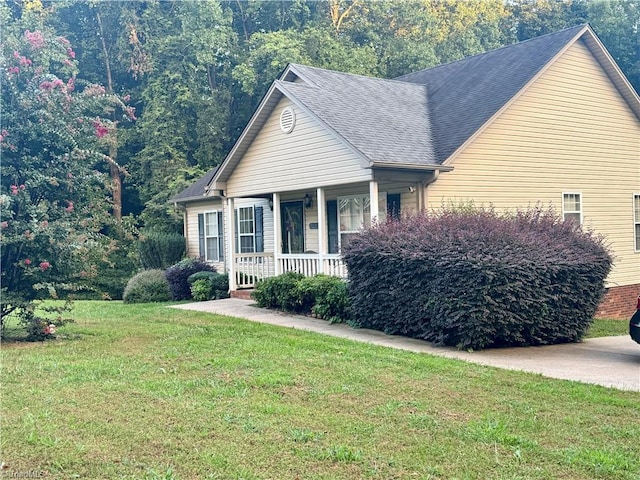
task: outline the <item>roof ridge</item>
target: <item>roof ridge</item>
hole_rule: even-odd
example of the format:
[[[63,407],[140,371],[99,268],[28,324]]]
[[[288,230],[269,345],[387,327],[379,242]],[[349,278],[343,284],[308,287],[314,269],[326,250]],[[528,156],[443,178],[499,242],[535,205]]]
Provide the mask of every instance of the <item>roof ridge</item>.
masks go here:
[[[391,82],[395,83],[408,84],[412,84],[412,82],[407,82],[399,80],[396,78],[388,78],[372,76],[341,71],[308,65],[295,63],[290,63],[290,66],[294,67],[299,67],[303,69],[311,69],[317,71],[330,73],[348,77],[355,77],[370,81]],[[278,79],[278,81],[281,81],[287,84],[294,84],[294,82],[289,82],[284,80]],[[305,85],[312,88],[315,86],[309,85]],[[296,85],[300,85],[299,83]]]

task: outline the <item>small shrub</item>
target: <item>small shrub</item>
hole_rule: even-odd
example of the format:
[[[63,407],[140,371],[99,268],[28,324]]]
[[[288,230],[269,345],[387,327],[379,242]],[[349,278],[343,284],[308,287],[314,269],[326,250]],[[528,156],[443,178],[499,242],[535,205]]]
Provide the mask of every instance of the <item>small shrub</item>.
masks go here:
[[[205,280],[211,287],[211,295],[210,299],[220,299],[229,297],[229,283],[227,274],[220,274],[216,272],[202,271],[189,276],[187,280],[191,287],[193,297],[193,284],[199,280]]]
[[[213,294],[213,290],[212,285],[207,279],[203,278],[195,280],[191,285],[191,295],[194,300],[199,301],[206,301],[211,299]]]
[[[297,286],[298,282],[305,276],[295,272],[287,272],[287,273],[258,282],[253,293],[253,297],[258,305],[262,307],[281,309],[287,311],[299,311],[300,307],[301,301]]]
[[[320,274],[312,277],[305,277],[301,274],[291,272],[259,282],[254,291],[253,296],[259,306],[314,315],[332,322],[339,322],[346,321],[350,314],[350,303],[347,291],[347,284],[339,278]]]
[[[329,321],[335,323],[346,321],[349,317],[349,306],[350,304],[347,291],[347,284],[339,278],[321,274],[311,277],[307,277],[300,280],[297,286],[298,294],[300,298],[300,310],[305,313],[311,313],[318,317]]]
[[[188,258],[183,260],[168,268],[165,272],[165,276],[169,284],[172,300],[186,300],[191,298],[191,290],[188,282],[188,278],[195,273],[203,271],[215,272],[215,268],[211,265],[199,259]]]
[[[316,297],[316,301],[312,309],[312,313],[320,318],[330,321],[330,323],[339,323],[348,322],[351,317],[351,303],[348,291],[348,283],[339,279],[335,279],[339,281],[333,283],[323,296]]]
[[[160,302],[165,302],[171,300],[171,294],[168,282],[163,271],[158,269],[141,271],[130,279],[127,284],[124,291],[123,298],[124,303],[137,303]]]
[[[186,247],[185,238],[178,233],[152,232],[140,237],[138,247],[138,251],[141,265],[146,269],[165,269],[181,260],[186,252]]]

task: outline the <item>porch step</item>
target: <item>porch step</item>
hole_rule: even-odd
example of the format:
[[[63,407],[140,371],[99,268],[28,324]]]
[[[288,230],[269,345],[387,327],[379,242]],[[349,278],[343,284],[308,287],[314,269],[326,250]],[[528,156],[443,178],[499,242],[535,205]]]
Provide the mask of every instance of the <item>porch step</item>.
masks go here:
[[[247,300],[251,300],[251,294],[252,294],[254,290],[252,289],[243,289],[241,290],[236,290],[231,292],[231,298],[237,298]]]

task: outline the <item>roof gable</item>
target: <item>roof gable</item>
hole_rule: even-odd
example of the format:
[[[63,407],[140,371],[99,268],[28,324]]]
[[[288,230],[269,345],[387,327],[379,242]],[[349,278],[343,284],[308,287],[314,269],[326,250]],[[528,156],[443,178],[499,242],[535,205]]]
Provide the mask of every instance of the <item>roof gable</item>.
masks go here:
[[[370,165],[379,162],[421,165],[431,165],[435,164],[426,89],[420,85],[330,71],[294,64],[294,71],[302,73],[302,78],[309,80],[302,83],[293,83],[278,81],[278,87],[290,98],[305,107],[323,123],[330,128],[364,157]]]
[[[511,99],[566,46],[584,30],[586,26],[579,26],[512,45],[454,62],[400,77],[396,80],[424,85],[428,90],[430,110],[432,120],[435,151],[438,161],[443,162],[448,158],[468,139]]]

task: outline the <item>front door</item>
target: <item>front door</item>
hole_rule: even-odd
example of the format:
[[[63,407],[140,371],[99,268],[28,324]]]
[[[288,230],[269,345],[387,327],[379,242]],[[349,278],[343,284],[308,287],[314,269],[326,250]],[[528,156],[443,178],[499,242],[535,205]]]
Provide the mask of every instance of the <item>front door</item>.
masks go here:
[[[288,254],[295,253],[304,253],[304,210],[303,201],[297,202],[287,202],[281,203],[281,216],[282,248],[282,253]]]

